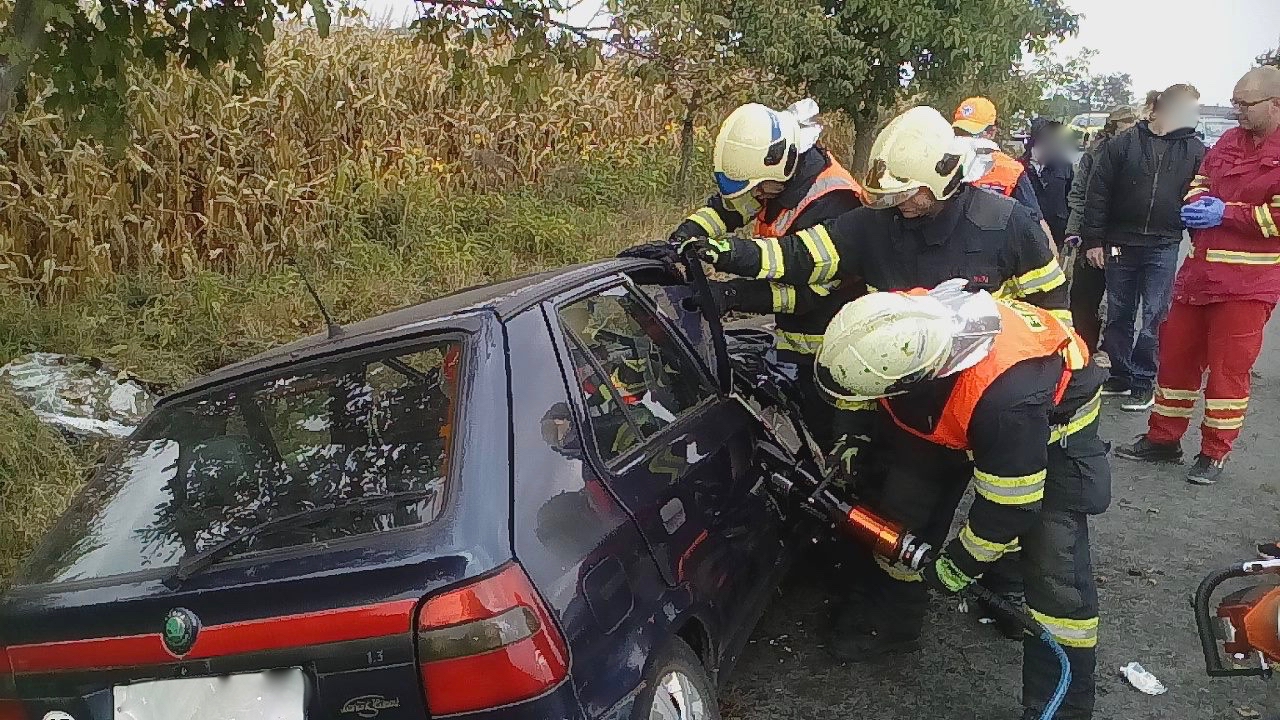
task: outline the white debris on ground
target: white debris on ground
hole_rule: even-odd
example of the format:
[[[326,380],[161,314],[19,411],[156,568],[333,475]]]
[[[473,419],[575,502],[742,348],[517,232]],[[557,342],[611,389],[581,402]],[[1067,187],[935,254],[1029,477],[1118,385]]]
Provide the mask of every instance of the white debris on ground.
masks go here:
[[[95,359],[51,353],[31,353],[17,358],[0,368],[0,381],[12,389],[15,394],[42,421],[70,435],[88,438],[123,438],[130,434],[155,405],[157,398],[141,380],[127,373],[118,371]]]
[[[1162,695],[1168,690],[1156,677],[1137,662],[1131,662],[1120,668],[1120,673],[1138,690],[1149,695]]]

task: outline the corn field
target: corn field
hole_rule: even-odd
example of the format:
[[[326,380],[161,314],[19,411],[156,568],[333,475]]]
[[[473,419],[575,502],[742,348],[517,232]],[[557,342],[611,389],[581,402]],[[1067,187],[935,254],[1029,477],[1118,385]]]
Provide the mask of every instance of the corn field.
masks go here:
[[[383,198],[411,186],[434,198],[498,191],[528,183],[552,183],[587,159],[626,163],[639,148],[675,148],[680,109],[658,89],[605,68],[579,79],[568,73],[552,79],[538,101],[518,108],[508,87],[486,70],[510,56],[499,46],[480,51],[466,71],[443,68],[418,42],[394,32],[353,28],[323,39],[308,31],[286,32],[269,49],[269,66],[262,85],[247,93],[236,93],[229,74],[208,79],[175,66],[167,71],[138,70],[130,96],[131,141],[117,160],[96,144],[69,140],[60,119],[34,104],[0,130],[0,280],[34,289],[44,296],[132,270],[162,268],[178,277],[196,270],[267,266],[289,253],[325,250]]]

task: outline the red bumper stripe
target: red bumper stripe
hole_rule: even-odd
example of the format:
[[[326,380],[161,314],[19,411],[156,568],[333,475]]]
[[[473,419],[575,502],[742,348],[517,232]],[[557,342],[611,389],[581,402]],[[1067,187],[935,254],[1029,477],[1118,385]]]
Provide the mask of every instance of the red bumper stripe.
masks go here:
[[[202,628],[191,651],[180,658],[166,650],[160,633],[9,646],[8,651],[15,674],[25,674],[77,670],[92,670],[171,663],[177,660],[193,660],[409,633],[417,600],[405,600],[374,605],[236,622]]]

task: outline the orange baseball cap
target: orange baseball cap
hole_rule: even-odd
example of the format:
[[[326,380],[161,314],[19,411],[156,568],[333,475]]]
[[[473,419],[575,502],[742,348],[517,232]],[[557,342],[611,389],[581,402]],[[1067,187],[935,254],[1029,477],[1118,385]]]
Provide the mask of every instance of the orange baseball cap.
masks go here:
[[[995,105],[988,99],[984,97],[973,97],[963,100],[955,111],[953,119],[953,126],[971,134],[979,134],[997,122],[997,113]]]

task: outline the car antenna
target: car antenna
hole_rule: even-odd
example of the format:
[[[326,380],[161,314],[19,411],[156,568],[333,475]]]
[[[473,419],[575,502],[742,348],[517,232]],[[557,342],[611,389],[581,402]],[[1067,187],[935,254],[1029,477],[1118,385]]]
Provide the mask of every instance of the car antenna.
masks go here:
[[[342,326],[335,322],[318,293],[301,267],[294,258],[288,258],[287,263],[295,270],[317,306],[326,324],[327,339],[333,339],[345,334]]]

